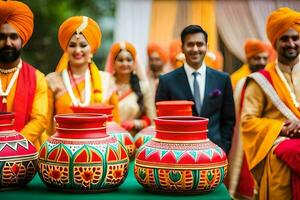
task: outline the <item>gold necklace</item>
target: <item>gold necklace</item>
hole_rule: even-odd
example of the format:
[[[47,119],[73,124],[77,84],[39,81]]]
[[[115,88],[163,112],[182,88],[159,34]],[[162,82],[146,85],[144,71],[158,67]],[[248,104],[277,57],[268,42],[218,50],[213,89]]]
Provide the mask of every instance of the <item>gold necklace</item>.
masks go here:
[[[14,72],[17,70],[17,67],[13,67],[15,68],[6,69],[0,68],[0,73],[7,74]]]
[[[20,61],[9,83],[8,84],[8,85],[5,91],[4,91],[2,87],[2,82],[0,78],[0,96],[2,96],[2,103],[7,103],[7,97],[9,94],[17,78],[18,78],[19,72],[22,66],[22,62]]]

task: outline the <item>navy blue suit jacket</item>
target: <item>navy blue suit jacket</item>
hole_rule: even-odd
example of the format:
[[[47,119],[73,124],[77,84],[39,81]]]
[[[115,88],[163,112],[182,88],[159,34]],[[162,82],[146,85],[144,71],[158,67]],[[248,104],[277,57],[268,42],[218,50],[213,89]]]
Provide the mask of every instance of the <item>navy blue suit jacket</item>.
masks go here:
[[[195,106],[193,106],[193,115],[209,118],[208,130],[209,128],[208,137],[211,140],[219,146],[228,154],[231,147],[234,126],[235,124],[235,110],[232,87],[229,75],[225,73],[217,71],[211,68],[207,67],[206,70],[205,93],[200,114],[197,111]],[[156,101],[175,100],[187,100],[194,101],[193,95],[183,66],[173,71],[159,77],[159,82],[156,94]]]

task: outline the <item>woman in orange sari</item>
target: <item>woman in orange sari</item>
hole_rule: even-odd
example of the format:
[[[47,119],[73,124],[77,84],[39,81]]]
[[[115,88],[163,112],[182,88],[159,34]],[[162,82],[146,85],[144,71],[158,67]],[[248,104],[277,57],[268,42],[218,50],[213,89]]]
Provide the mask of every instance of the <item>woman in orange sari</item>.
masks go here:
[[[133,136],[140,130],[151,124],[151,122],[155,116],[155,112],[153,99],[151,90],[150,88],[144,71],[138,63],[136,57],[136,49],[131,43],[127,42],[119,42],[112,45],[108,59],[107,63],[106,70],[114,75],[116,85],[116,89],[119,101],[119,108],[121,123],[122,127],[130,131]]]
[[[48,116],[49,120],[51,123],[48,127],[47,134],[44,134],[44,140],[53,133],[53,117],[55,114],[72,113],[71,106],[87,106],[91,104],[102,104],[113,105],[115,106],[114,113],[115,120],[119,122],[118,111],[118,99],[114,91],[114,82],[110,74],[105,72],[99,71],[92,59],[93,55],[100,46],[101,42],[101,30],[97,23],[92,19],[85,16],[76,16],[68,19],[60,26],[58,35],[59,43],[64,52],[64,53],[57,66],[55,72],[48,74],[46,78],[48,82],[49,103]]]

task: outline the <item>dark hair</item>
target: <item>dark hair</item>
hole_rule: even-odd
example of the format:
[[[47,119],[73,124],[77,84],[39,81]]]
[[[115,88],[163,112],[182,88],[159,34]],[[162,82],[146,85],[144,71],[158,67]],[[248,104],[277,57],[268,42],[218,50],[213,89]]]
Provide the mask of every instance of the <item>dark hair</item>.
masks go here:
[[[204,29],[203,30],[201,26],[197,25],[190,25],[186,27],[185,27],[181,33],[181,39],[182,45],[184,45],[185,39],[188,34],[202,33],[204,35],[206,43],[207,43],[208,39],[208,35],[206,31]]]
[[[136,94],[138,98],[137,97],[137,102],[139,106],[141,114],[143,115],[144,113],[144,104],[143,99],[144,97],[142,92],[141,89],[138,76],[132,72],[130,78],[130,84],[131,88]]]

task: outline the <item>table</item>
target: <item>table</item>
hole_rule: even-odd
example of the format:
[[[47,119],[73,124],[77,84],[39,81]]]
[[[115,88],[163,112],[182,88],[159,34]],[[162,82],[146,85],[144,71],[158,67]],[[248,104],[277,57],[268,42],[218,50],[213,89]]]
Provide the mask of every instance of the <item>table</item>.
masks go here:
[[[58,199],[67,200],[83,200],[87,199],[91,200],[95,199],[100,200],[112,199],[121,200],[150,200],[178,199],[191,200],[195,199],[200,200],[227,200],[231,199],[229,194],[224,184],[220,185],[215,191],[205,194],[190,195],[182,194],[171,194],[153,193],[145,191],[141,185],[137,182],[134,176],[133,169],[133,163],[131,161],[128,176],[123,184],[116,191],[100,193],[67,193],[48,190],[46,186],[42,182],[37,174],[32,181],[25,187],[21,189],[16,190],[4,191],[0,192],[1,200],[11,200],[15,199],[20,200],[60,200]]]

